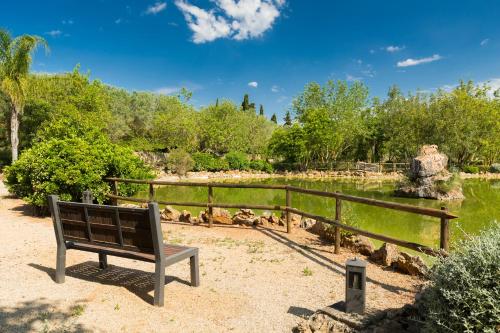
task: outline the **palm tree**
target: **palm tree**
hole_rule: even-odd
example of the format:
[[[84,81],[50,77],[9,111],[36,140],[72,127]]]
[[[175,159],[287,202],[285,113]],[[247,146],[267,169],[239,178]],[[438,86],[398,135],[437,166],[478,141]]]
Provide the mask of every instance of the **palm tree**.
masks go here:
[[[18,136],[19,124],[19,117],[23,111],[25,99],[26,80],[32,60],[32,54],[39,45],[43,46],[48,50],[47,42],[42,38],[34,35],[24,35],[12,38],[9,32],[0,28],[0,88],[10,101],[12,109],[11,112],[10,130],[12,153],[12,162],[16,161],[18,157],[18,148],[19,140]]]

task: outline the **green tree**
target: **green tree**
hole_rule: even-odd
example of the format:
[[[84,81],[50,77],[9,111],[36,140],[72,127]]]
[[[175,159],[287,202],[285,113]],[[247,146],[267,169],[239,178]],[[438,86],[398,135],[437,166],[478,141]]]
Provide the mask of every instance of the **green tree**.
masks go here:
[[[241,105],[243,111],[246,111],[250,109],[249,95],[247,94],[245,94],[243,100],[242,104]]]
[[[284,119],[284,123],[286,126],[290,126],[292,123],[292,119],[290,113],[290,111],[287,111],[285,116]]]
[[[259,114],[260,116],[264,116],[264,108],[262,104],[260,104]]]
[[[276,114],[273,114],[271,117],[271,121],[276,124],[277,124],[277,119]]]
[[[26,95],[26,80],[32,60],[32,54],[39,45],[43,45],[48,50],[46,42],[42,37],[31,35],[24,35],[13,38],[6,30],[0,29],[0,78],[1,82],[0,86],[5,95],[8,96],[11,106],[10,132],[11,140],[12,162],[16,161],[18,157],[19,133],[19,129],[20,115],[22,114],[25,103]]]

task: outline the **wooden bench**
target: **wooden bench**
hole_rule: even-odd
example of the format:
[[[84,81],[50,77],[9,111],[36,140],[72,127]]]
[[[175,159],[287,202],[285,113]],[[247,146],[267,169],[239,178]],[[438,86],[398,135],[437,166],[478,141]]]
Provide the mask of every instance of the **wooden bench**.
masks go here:
[[[55,281],[62,284],[65,279],[65,268],[66,250],[70,249],[98,253],[100,269],[105,269],[107,265],[107,255],[127,258],[155,263],[154,286],[154,306],[164,306],[165,267],[185,259],[190,258],[191,286],[199,286],[199,271],[198,248],[170,245],[164,244],[160,223],[158,203],[149,203],[147,208],[130,208],[92,204],[60,201],[58,196],[52,195],[48,199],[54,227],[57,244],[57,255]]]

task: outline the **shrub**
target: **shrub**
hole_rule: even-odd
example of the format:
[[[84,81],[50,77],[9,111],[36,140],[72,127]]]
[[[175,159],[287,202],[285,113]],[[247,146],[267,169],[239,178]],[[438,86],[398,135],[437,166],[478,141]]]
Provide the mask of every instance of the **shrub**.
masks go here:
[[[226,160],[220,159],[209,153],[197,152],[192,155],[194,162],[194,166],[193,170],[198,171],[208,171],[212,172],[217,171],[230,170]]]
[[[182,149],[174,149],[169,155],[167,159],[167,168],[172,171],[176,172],[178,175],[183,176],[189,171],[193,169],[195,163],[191,155]]]
[[[500,163],[495,163],[490,166],[489,171],[492,173],[500,173]]]
[[[63,139],[56,138],[36,143],[29,149],[25,150],[17,161],[5,169],[5,182],[10,192],[22,198],[32,205],[45,208],[48,194],[58,194],[62,200],[80,201],[82,192],[87,189],[91,190],[98,203],[106,202],[105,194],[110,192],[110,184],[103,179],[110,177],[137,178],[135,179],[153,178],[153,174],[131,150],[112,144],[104,138],[90,143],[82,138],[73,138]],[[136,193],[142,187],[132,184],[119,184],[119,195],[130,196]]]
[[[447,180],[437,180],[435,183],[436,188],[439,192],[444,193],[448,193],[455,190],[459,189],[462,185],[462,181],[457,173],[453,173],[451,177]]]
[[[422,303],[426,318],[425,324],[428,332],[489,332],[494,333],[500,320],[500,226],[497,224],[491,229],[458,244],[456,251],[447,258],[440,258],[430,272],[431,283],[424,293],[422,299]]]
[[[476,174],[480,172],[479,167],[477,166],[471,165],[467,165],[462,168],[462,169],[465,173]]]
[[[264,160],[251,160],[249,164],[250,169],[258,171],[263,171],[268,173],[272,173],[273,171],[273,166],[268,162]]]
[[[250,163],[248,159],[246,154],[241,152],[237,152],[233,151],[235,152],[230,152],[225,155],[225,159],[227,162],[231,170],[249,170],[250,166]]]

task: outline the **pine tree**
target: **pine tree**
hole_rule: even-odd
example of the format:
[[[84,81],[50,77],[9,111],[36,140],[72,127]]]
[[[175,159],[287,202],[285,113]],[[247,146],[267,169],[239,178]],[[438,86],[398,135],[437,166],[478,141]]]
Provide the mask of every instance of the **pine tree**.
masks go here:
[[[285,125],[288,126],[292,125],[292,121],[291,116],[289,111],[287,111],[284,119]]]
[[[264,109],[262,103],[260,106],[259,114],[260,116],[264,116]]]
[[[276,114],[273,114],[271,118],[271,121],[277,124],[277,119]]]
[[[248,94],[245,94],[244,97],[242,104],[241,104],[243,112],[244,111],[246,111],[250,109],[249,97]]]
[[[219,105],[219,100],[217,97],[215,107],[217,108]]]

